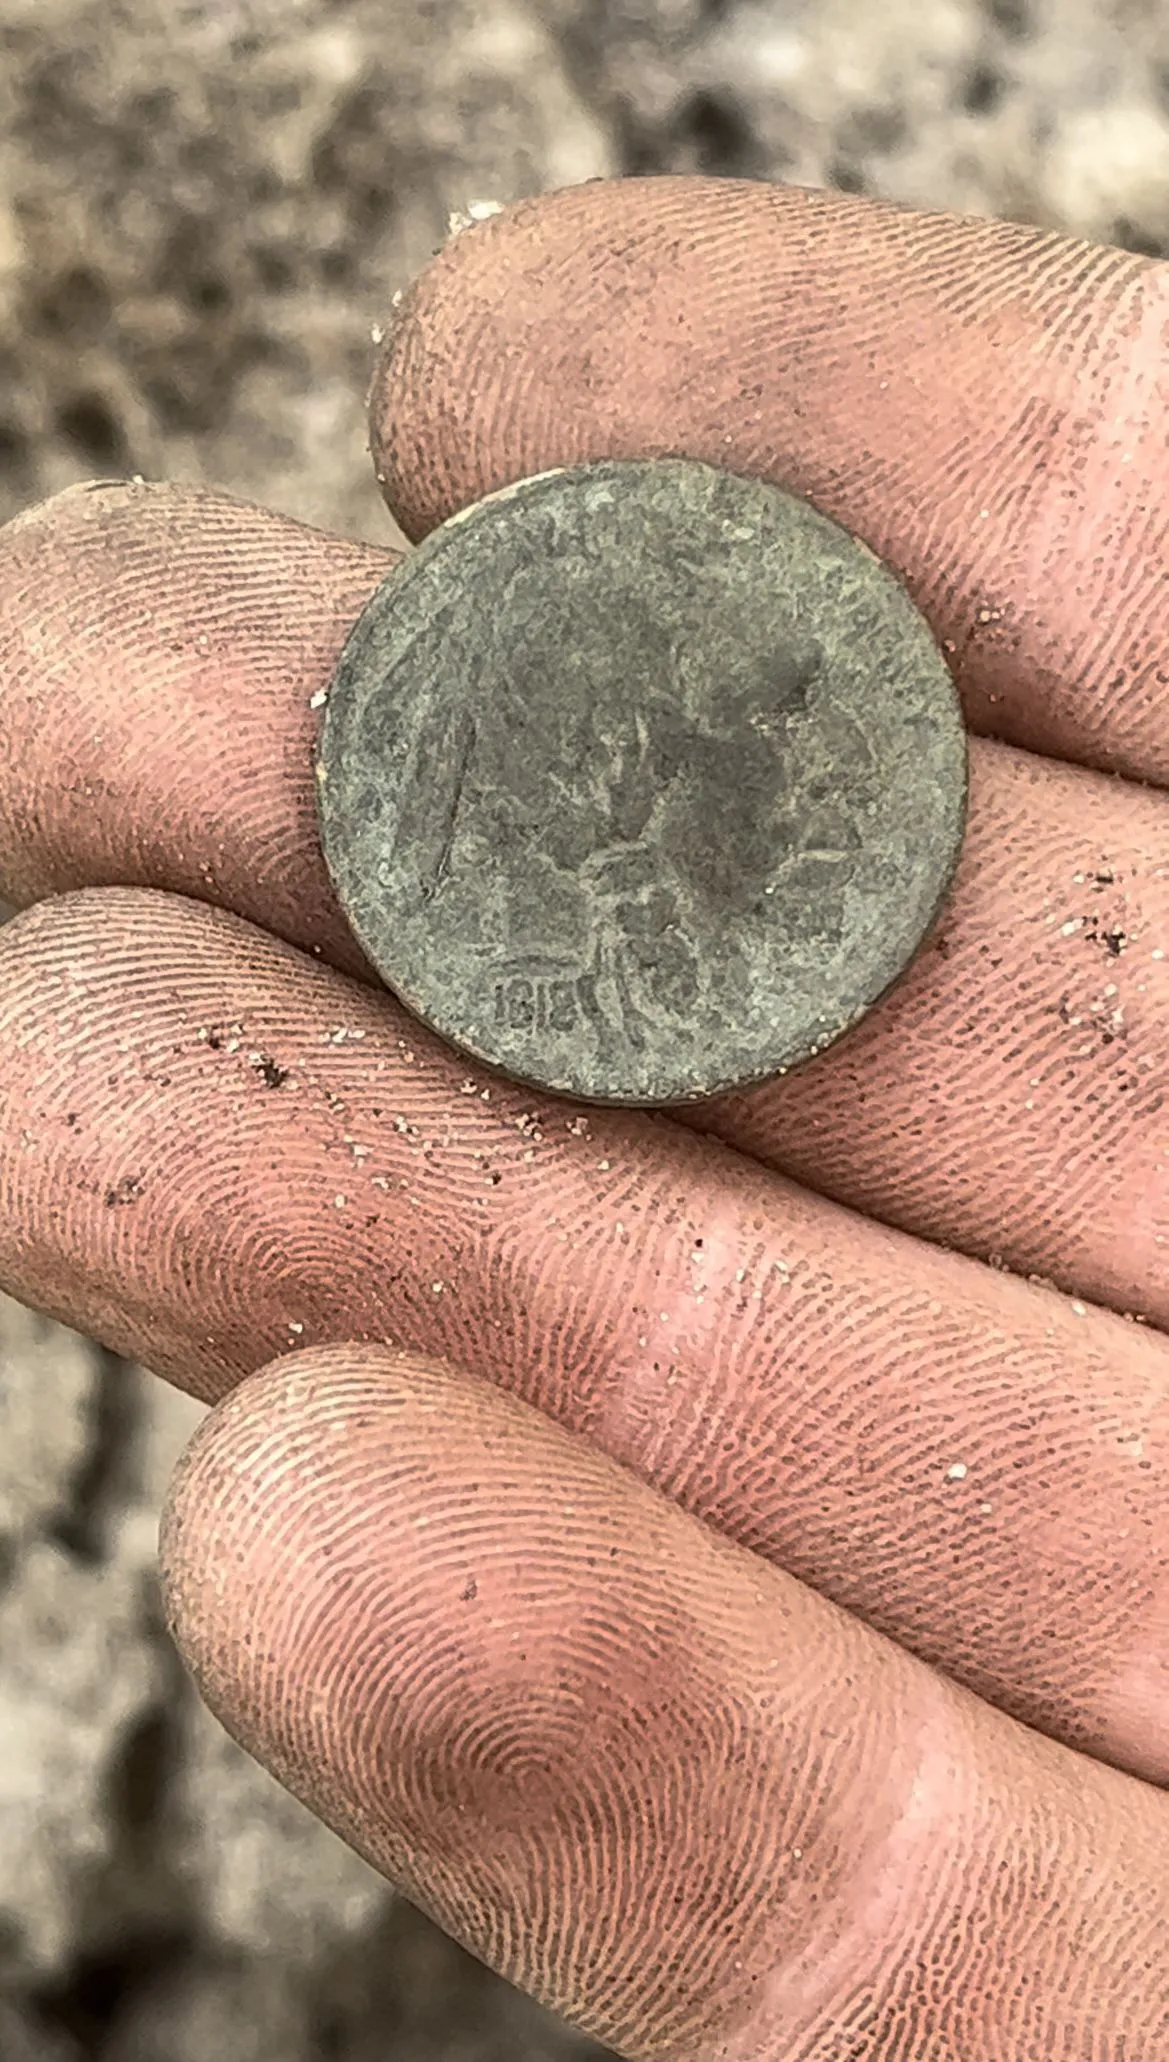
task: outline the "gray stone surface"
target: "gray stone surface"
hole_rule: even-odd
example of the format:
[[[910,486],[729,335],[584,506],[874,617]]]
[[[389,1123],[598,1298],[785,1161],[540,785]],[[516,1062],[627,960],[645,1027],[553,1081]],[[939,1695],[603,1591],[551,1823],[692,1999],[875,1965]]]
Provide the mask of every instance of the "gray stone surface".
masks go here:
[[[6,2062],[81,2062],[80,2052],[75,2043],[66,2036],[47,2027],[42,2020],[20,2009],[12,2003],[0,1997],[0,2053]]]
[[[103,2053],[102,2062],[212,2062],[314,2062],[321,2050],[314,2031],[311,1992],[301,1977],[282,1957],[255,1958],[233,1964],[209,1954],[163,1971],[143,1984],[122,2013]]]
[[[1159,0],[581,0],[222,0],[0,0],[0,516],[91,473],[136,471],[218,483],[352,535],[391,536],[368,469],[362,404],[373,324],[467,206],[607,171],[702,170],[838,184],[903,200],[1016,216],[1155,251],[1169,240],[1169,16]],[[302,2062],[562,2062],[586,2049],[357,1875],[302,1977],[307,1910],[352,1867],[260,1777],[249,1777],[234,1861],[232,1811],[245,1782],[209,1718],[195,1712],[160,1631],[152,1575],[157,1502],[194,1408],[88,1352],[73,1335],[0,1315],[0,1766],[0,2043],[3,2062]]]
[[[384,1881],[265,1774],[201,1709],[190,1710],[173,1799],[173,1864],[217,1949],[249,1956],[284,1958],[304,1972],[327,1961],[348,1937],[369,1930],[385,1913],[391,1898]]]
[[[69,1512],[94,1433],[94,1416],[100,1382],[100,1358],[86,1341],[0,1295],[0,1569],[25,1544]]]
[[[163,1699],[165,1682],[159,1656],[144,1637],[139,1573],[106,1560],[90,1567],[48,1540],[28,1544],[0,1601],[0,1965],[11,1981],[56,1978],[90,1929],[100,1890],[116,1859],[121,1831],[110,1805],[120,1765],[133,1735]]]
[[[381,585],[352,632],[329,691],[317,770],[324,847],[339,898],[370,960],[400,997],[461,1050],[539,1088],[610,1104],[673,1104],[757,1082],[806,1061],[856,1023],[904,969],[930,926],[956,865],[965,819],[966,739],[950,672],[909,595],[868,550],[799,499],[705,465],[668,460],[573,468],[510,487],[442,526]]]
[[[520,195],[616,169],[611,139],[571,85],[562,54],[536,9],[508,0],[267,0],[0,0],[0,513],[90,474],[130,472],[220,483],[339,529],[386,533],[365,453],[361,393],[368,375],[370,326],[385,314],[389,297],[444,240],[451,215],[480,195]]]

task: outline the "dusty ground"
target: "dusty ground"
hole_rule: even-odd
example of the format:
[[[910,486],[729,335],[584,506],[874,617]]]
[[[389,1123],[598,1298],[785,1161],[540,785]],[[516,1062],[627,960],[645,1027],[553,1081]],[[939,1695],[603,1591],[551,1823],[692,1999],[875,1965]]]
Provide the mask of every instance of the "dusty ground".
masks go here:
[[[1169,0],[601,0],[102,0],[0,0],[0,518],[77,477],[121,471],[213,481],[350,534],[390,534],[367,467],[361,406],[372,323],[443,238],[449,214],[480,196],[505,199],[598,174],[684,169],[841,185],[901,199],[1034,219],[1146,250],[1169,250]],[[172,1458],[197,1414],[136,1371],[0,1300],[0,2053],[7,2062],[365,2062],[559,2058],[583,2046],[460,1956],[245,1761],[193,1704],[159,1626],[153,1572],[155,1512]]]

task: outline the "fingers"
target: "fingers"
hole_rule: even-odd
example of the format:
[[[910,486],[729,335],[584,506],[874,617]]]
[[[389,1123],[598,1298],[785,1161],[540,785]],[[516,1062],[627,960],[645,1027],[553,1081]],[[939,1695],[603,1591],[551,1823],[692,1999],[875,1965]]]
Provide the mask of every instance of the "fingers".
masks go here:
[[[722,180],[656,178],[586,185],[522,204],[458,236],[414,285],[389,336],[371,398],[372,449],[386,495],[406,533],[416,538],[486,490],[553,466],[602,457],[685,454],[795,488],[866,541],[906,579],[950,654],[973,728],[1049,755],[1169,782],[1169,611],[1169,471],[1165,443],[1164,337],[1169,315],[1169,267],[1005,224],[920,215],[852,198]]]
[[[1169,1087],[1169,806],[1163,796],[974,741],[970,834],[943,925],[931,948],[865,1026],[803,1074],[692,1119],[719,1127],[738,1147],[905,1229],[1054,1279],[1073,1293],[1169,1323],[1169,1136],[1161,1110]],[[350,620],[388,561],[232,502],[169,490],[111,489],[59,498],[0,536],[0,665],[8,755],[0,765],[0,886],[20,901],[87,882],[137,882],[218,902],[351,970],[361,963],[327,885],[317,829],[311,766],[316,710]]]
[[[42,903],[0,933],[0,1284],[212,1399],[281,1351],[344,1339],[384,1342],[474,1369],[596,1443],[720,1530],[763,1553],[1037,1725],[1169,1781],[1166,1471],[1169,1343],[1161,1336],[867,1223],[667,1121],[547,1103],[457,1063],[383,998],[233,919],[174,898],[109,890]]]
[[[778,1573],[717,1539],[607,1459],[484,1384],[421,1360],[344,1346],[296,1357],[252,1380],[205,1424],[181,1467],[163,1536],[173,1629],[211,1706],[251,1752],[479,1957],[629,2057],[760,2058],[860,2053],[894,2062],[999,2062],[1150,2052],[1169,2029],[1164,1956],[1166,1800],[993,1714]]]
[[[865,1021],[813,1066],[692,1113],[689,1121],[851,1206],[1113,1307],[1169,1327],[1169,810],[1164,797],[985,743],[972,754],[970,830],[951,901],[918,963]]]
[[[140,881],[222,903],[357,972],[364,963],[333,902],[320,845],[309,765],[319,722],[311,698],[327,684],[352,622],[395,556],[320,535],[283,517],[212,493],[106,481],[68,491],[0,532],[0,678],[8,752],[0,778],[0,879],[15,903],[79,885]]]

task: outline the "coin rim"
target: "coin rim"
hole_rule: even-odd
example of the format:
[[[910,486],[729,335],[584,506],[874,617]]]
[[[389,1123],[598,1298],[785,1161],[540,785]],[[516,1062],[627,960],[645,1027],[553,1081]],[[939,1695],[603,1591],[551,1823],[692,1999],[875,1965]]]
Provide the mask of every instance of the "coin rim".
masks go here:
[[[350,627],[331,674],[314,754],[316,812],[321,848],[337,902],[345,921],[384,989],[440,1043],[500,1079],[561,1100],[614,1109],[682,1110],[755,1088],[805,1068],[848,1036],[903,980],[928,949],[951,890],[965,844],[969,816],[970,772],[969,736],[957,686],[928,621],[904,581],[869,546],[809,500],[759,475],[735,473],[702,460],[681,458],[593,460],[580,465],[551,467],[494,490],[452,514],[393,566],[368,597]],[[961,749],[961,778],[952,848],[941,871],[939,888],[915,948],[888,981],[831,1034],[784,1064],[664,1097],[586,1091],[576,1086],[553,1086],[546,1079],[493,1058],[443,1026],[382,971],[343,894],[331,854],[332,839],[326,798],[333,689],[367,617],[425,561],[438,553],[461,526],[513,499],[521,498],[553,479],[682,468],[743,481],[800,505],[863,554],[896,587],[930,639],[949,684]]]

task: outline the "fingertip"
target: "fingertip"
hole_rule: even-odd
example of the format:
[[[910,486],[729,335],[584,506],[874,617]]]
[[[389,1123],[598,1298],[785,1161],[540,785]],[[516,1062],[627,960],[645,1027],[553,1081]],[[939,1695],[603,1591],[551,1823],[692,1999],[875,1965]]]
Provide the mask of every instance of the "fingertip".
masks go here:
[[[164,1606],[168,1628],[207,1703],[240,1734],[250,1729],[240,1721],[249,1701],[241,1676],[237,1631],[260,1554],[269,1581],[278,1567],[280,1534],[297,1523],[296,1477],[304,1488],[313,1472],[327,1471],[331,1457],[330,1429],[350,1421],[342,1401],[367,1370],[376,1383],[381,1408],[389,1406],[396,1357],[388,1348],[329,1344],[283,1354],[244,1378],[207,1411],[177,1462],[159,1516],[159,1561]]]
[[[857,1998],[882,2053],[901,2054],[907,2026],[930,2052],[1032,2054],[1031,2033],[1071,2025],[1061,2012],[1075,1972],[1087,1967],[1102,2032],[1131,2023],[1134,2001],[1124,1969],[1113,1982],[1116,1922],[1144,1960],[1154,1953],[1164,1832],[1141,1789],[1010,1724],[780,1574],[715,1537],[617,1465],[486,1383],[414,1355],[340,1344],[287,1356],[251,1377],[201,1425],[179,1467],[163,1517],[161,1544],[168,1622],[207,1703],[251,1754],[473,1953],[586,2031],[632,2057],[756,2056],[823,2051]]]
[[[214,1458],[220,1438],[220,1418],[238,1390],[205,1414],[176,1463],[160,1509],[158,1542],[160,1583],[165,1619],[172,1638],[197,1681],[203,1688],[205,1650],[201,1635],[207,1623],[207,1612],[196,1599],[197,1586],[201,1594],[206,1584],[193,1581],[194,1571],[204,1569],[210,1537],[205,1526],[208,1519],[213,1523],[213,1498],[206,1493],[216,1478]]]
[[[8,975],[5,994],[20,1007],[29,988],[18,985],[17,975],[26,985],[40,978],[82,979],[87,948],[92,951],[91,965],[97,967],[108,948],[111,927],[130,936],[157,908],[172,903],[174,898],[148,887],[108,888],[77,886],[50,893],[17,908],[0,930],[0,958]],[[63,947],[69,954],[63,965]]]
[[[0,528],[0,672],[12,660],[14,643],[25,626],[37,626],[46,601],[55,606],[59,584],[62,605],[69,595],[67,552],[92,552],[95,532],[108,539],[107,549],[118,552],[122,536],[133,537],[143,522],[197,519],[201,509],[212,508],[230,498],[198,486],[152,481],[137,477],[97,477],[70,484],[26,508]]]
[[[7,545],[23,533],[47,529],[85,519],[96,511],[117,507],[120,503],[140,500],[154,493],[175,491],[147,481],[141,476],[96,476],[66,486],[21,510],[0,528],[0,537]]]
[[[111,885],[146,883],[233,908],[356,972],[367,969],[335,905],[317,835],[312,759],[320,701],[354,619],[396,555],[324,535],[290,519],[211,490],[134,481],[94,481],[42,502],[0,535],[0,678],[8,754],[0,766],[0,890],[17,905],[87,882]]]
[[[463,391],[475,352],[469,336],[489,318],[496,288],[504,292],[509,278],[522,285],[530,248],[561,195],[555,192],[516,201],[458,230],[397,296],[381,332],[366,397],[369,448],[379,489],[399,530],[414,544],[477,493],[449,479],[450,445],[458,445],[465,422]],[[470,477],[504,486],[513,478],[505,453],[497,464],[482,453]],[[500,370],[497,358],[483,372]]]
[[[1169,269],[1126,252],[1084,245],[1022,225],[911,211],[864,199],[755,182],[686,177],[606,181],[551,193],[473,225],[442,250],[402,301],[370,394],[370,445],[382,490],[403,532],[414,541],[481,496],[534,473],[601,459],[683,456],[770,481],[805,497],[865,542],[908,583],[952,659],[972,728],[1035,751],[1143,779],[1169,781],[1169,738],[1157,685],[1164,666],[1163,552],[1166,488],[1159,396]],[[1126,568],[1124,666],[1116,664],[1116,567]]]
[[[163,1516],[160,1541],[168,1624],[206,1702],[241,1744],[465,1945],[545,2001],[633,2052],[643,2052],[657,2014],[671,2020],[679,2053],[735,2015],[771,1960],[766,1870],[756,1844],[824,1826],[826,1853],[837,1851],[828,1799],[811,1800],[774,1747],[767,1718],[784,1699],[775,1675],[775,1632],[801,1646],[806,1667],[830,1666],[838,1633],[816,1640],[821,1608],[710,1535],[615,1464],[491,1385],[418,1356],[342,1344],[286,1357],[250,1378],[202,1424],[179,1466]],[[640,1971],[659,1953],[698,1973],[656,2002]],[[727,1873],[709,1914],[703,1883]],[[573,1923],[564,1942],[549,1935],[568,1912]],[[642,1939],[632,1960],[616,1943]]]

